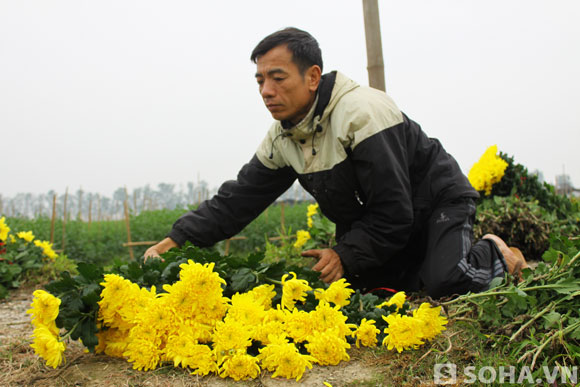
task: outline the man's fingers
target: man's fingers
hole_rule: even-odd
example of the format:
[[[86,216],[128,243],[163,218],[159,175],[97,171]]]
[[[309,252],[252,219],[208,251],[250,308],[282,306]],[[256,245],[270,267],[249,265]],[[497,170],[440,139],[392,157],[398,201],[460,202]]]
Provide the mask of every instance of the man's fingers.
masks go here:
[[[316,249],[312,250],[307,250],[302,252],[301,255],[304,257],[313,257],[317,259],[319,259],[321,256],[321,251]]]
[[[312,268],[312,270],[322,272],[323,269],[328,266],[328,259],[324,257],[323,257],[319,259],[319,260]]]

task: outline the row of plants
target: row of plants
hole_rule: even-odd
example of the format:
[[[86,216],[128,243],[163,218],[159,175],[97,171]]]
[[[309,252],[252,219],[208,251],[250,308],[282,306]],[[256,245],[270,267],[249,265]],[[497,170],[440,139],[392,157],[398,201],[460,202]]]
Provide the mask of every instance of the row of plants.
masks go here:
[[[86,222],[77,220],[70,220],[65,223],[65,238],[64,243],[66,255],[74,259],[92,262],[101,265],[110,265],[114,259],[129,259],[128,249],[122,245],[128,241],[125,220],[111,220],[93,221],[90,225]],[[234,254],[243,254],[254,251],[264,250],[266,241],[273,246],[279,246],[281,241],[269,241],[267,237],[279,237],[280,240],[289,236],[295,230],[304,226],[304,212],[308,203],[300,203],[292,205],[284,205],[285,226],[281,227],[281,206],[277,204],[271,206],[239,234],[247,238],[231,243],[230,252]],[[145,211],[136,215],[130,215],[131,236],[133,241],[157,241],[163,239],[170,230],[173,224],[187,209]],[[46,240],[50,239],[51,219],[46,217],[40,217],[35,219],[21,218],[8,218],[7,221],[13,228],[21,230],[32,230],[38,238]],[[55,249],[62,250],[62,237],[63,229],[62,220],[56,220],[54,230]],[[135,246],[134,250],[136,257],[143,254],[148,246]],[[215,246],[216,251],[225,252],[225,242],[221,242]]]
[[[15,289],[20,287],[21,283],[32,279],[33,278],[38,281],[42,279],[46,280],[54,278],[63,270],[74,270],[74,264],[71,263],[66,256],[56,254],[52,247],[52,244],[48,241],[36,238],[31,230],[14,231],[6,221],[5,216],[0,219],[0,300],[7,297],[10,289]]]

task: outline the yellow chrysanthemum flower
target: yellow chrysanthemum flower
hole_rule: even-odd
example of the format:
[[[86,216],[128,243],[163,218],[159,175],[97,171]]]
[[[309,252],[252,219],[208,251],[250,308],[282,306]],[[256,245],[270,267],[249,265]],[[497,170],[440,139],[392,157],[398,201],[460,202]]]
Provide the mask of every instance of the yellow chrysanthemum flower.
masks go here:
[[[396,311],[399,311],[403,306],[406,300],[406,294],[403,290],[399,292],[395,293],[390,299],[377,306],[377,308],[382,308],[386,306],[396,305],[397,307]]]
[[[261,324],[266,314],[262,305],[256,302],[252,294],[247,293],[241,294],[237,293],[231,297],[231,305],[224,320],[226,322],[234,320],[233,321],[253,328]]]
[[[474,188],[478,191],[485,191],[485,195],[490,195],[492,190],[492,186],[502,180],[502,178],[508,165],[508,163],[499,156],[497,155],[498,149],[496,145],[493,145],[488,148],[481,157],[478,162],[473,165],[468,174],[468,179]]]
[[[308,340],[309,341],[305,346],[309,353],[315,358],[317,363],[321,365],[336,365],[340,363],[340,361],[347,361],[351,359],[346,351],[350,346],[346,340],[340,337],[340,335],[335,331],[330,330],[322,333],[311,336]]]
[[[258,358],[251,356],[244,352],[240,352],[226,358],[222,364],[219,371],[219,376],[223,378],[230,377],[236,381],[256,378],[260,373],[260,368],[258,365]]]
[[[218,357],[218,361],[222,359],[224,356],[228,355],[231,350],[241,350],[245,351],[251,344],[252,329],[250,327],[240,324],[235,321],[230,321],[226,322],[218,321],[215,327],[215,331],[213,335],[213,347]]]
[[[272,300],[276,295],[275,286],[271,284],[264,284],[254,288],[248,292],[254,299],[257,302],[263,306],[265,310],[271,309],[272,305]]]
[[[320,301],[319,305],[313,311],[309,312],[313,329],[316,332],[324,332],[330,330],[334,330],[342,338],[352,335],[352,329],[356,328],[356,325],[352,324],[346,324],[347,317],[340,310],[339,306],[330,307],[330,304],[324,301]]]
[[[63,362],[64,358],[63,354],[66,348],[65,344],[59,340],[57,335],[54,335],[46,326],[38,326],[34,331],[32,336],[34,339],[31,345],[37,355],[45,360],[47,366],[54,368],[58,367]]]
[[[298,230],[296,234],[296,241],[293,246],[296,248],[301,248],[307,241],[311,239],[311,236],[309,232],[304,230]]]
[[[98,344],[95,348],[95,354],[104,353],[108,356],[122,358],[124,353],[127,349],[129,342],[129,331],[120,330],[116,328],[111,328],[107,329],[101,329],[96,334],[98,340]]]
[[[307,281],[305,280],[298,279],[294,271],[289,273],[294,277],[288,280],[286,279],[290,276],[287,274],[283,275],[281,282],[283,286],[282,297],[281,303],[283,308],[286,308],[290,310],[294,309],[296,301],[304,302],[307,295],[307,291],[312,290]]]
[[[195,370],[194,374],[202,375],[206,375],[210,372],[217,372],[218,370],[213,351],[206,345],[198,344],[196,337],[197,333],[192,326],[183,325],[178,329],[178,333],[170,336],[167,341],[164,351],[167,359],[173,362],[175,367],[181,366],[184,368],[188,367]]]
[[[128,361],[133,363],[133,369],[145,371],[155,369],[160,362],[162,353],[157,342],[144,339],[131,338],[128,344],[127,349],[122,355],[127,358]]]
[[[319,208],[318,204],[312,204],[307,207],[307,222],[308,228],[312,228],[313,224],[313,216],[317,214],[318,206]]]
[[[42,248],[43,252],[44,255],[48,258],[52,260],[55,260],[58,255],[56,254],[52,248],[52,244],[48,241],[43,241],[35,240],[34,243],[36,246]]]
[[[377,336],[380,332],[380,330],[376,328],[374,319],[368,320],[364,317],[361,321],[359,326],[356,330],[352,335],[356,338],[356,345],[359,349],[359,343],[367,347],[371,347],[376,346],[378,341]]]
[[[317,212],[319,207],[319,206],[317,203],[315,204],[308,205],[307,210],[307,217],[311,217],[318,213]]]
[[[350,284],[343,278],[339,279],[339,280],[332,283],[330,285],[326,290],[322,289],[316,289],[314,293],[316,299],[321,300],[332,303],[340,307],[343,307],[350,304],[350,298],[354,291],[353,289],[349,288]]]
[[[312,362],[316,362],[315,358],[309,355],[301,355],[295,345],[282,338],[277,341],[270,344],[260,350],[259,358],[263,368],[273,372],[272,378],[280,376],[289,379],[296,379],[298,382],[302,377],[306,369],[312,369]]]
[[[384,316],[381,317],[390,325],[383,331],[388,335],[384,338],[382,345],[387,347],[388,350],[396,348],[399,353],[410,348],[415,349],[424,343],[421,339],[422,337],[422,330],[421,332],[422,323],[417,319],[407,316],[402,316],[399,314],[391,314],[386,317]]]
[[[431,340],[438,335],[444,330],[446,329],[445,326],[448,321],[444,316],[441,316],[441,306],[437,307],[433,307],[428,303],[422,303],[419,308],[413,311],[413,317],[419,320],[423,323],[422,330],[422,335],[424,339]]]
[[[19,232],[16,234],[19,238],[24,240],[28,243],[34,240],[35,237],[31,230],[26,232]]]
[[[1,217],[3,218],[0,218],[0,241],[6,241],[8,234],[9,233],[11,229],[8,226],[5,221],[5,217]]]
[[[312,335],[314,331],[314,327],[313,320],[311,314],[301,310],[293,309],[292,312],[287,312],[285,327],[287,335],[292,338],[295,342],[299,343],[307,340],[308,337]]]
[[[33,300],[31,304],[31,309],[27,310],[26,314],[31,314],[32,323],[35,327],[46,326],[54,335],[58,335],[58,330],[55,324],[55,321],[59,312],[59,307],[61,303],[60,299],[45,291],[40,289],[33,292]]]

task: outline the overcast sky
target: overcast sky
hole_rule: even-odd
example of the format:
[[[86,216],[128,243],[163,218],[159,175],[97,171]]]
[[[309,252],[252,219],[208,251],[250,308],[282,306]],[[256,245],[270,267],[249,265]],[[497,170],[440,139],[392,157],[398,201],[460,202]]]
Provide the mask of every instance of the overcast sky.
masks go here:
[[[44,193],[52,189],[63,194],[66,187],[109,195],[118,187],[134,188],[164,182],[178,185],[201,178],[213,187],[235,177],[240,167],[251,158],[273,120],[260,99],[254,77],[255,67],[248,58],[253,48],[265,35],[289,25],[304,29],[316,36],[323,52],[325,72],[337,69],[361,84],[368,85],[362,3],[354,0],[232,1],[162,1],[0,0],[0,194],[6,197],[21,192]],[[549,182],[565,170],[577,187],[580,181],[580,0],[513,1],[447,1],[379,0],[387,92],[410,118],[418,122],[430,137],[436,137],[457,160],[466,174],[487,147],[494,144],[531,170],[540,169]]]

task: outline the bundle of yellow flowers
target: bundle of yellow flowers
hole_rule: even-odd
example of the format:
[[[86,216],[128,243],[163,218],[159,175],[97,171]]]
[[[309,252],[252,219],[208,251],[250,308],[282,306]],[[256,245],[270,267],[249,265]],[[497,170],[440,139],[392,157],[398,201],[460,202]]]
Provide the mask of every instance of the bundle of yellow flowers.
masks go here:
[[[490,195],[493,185],[499,182],[502,178],[508,165],[507,162],[497,155],[498,149],[496,145],[492,145],[486,150],[477,163],[475,163],[469,172],[468,178],[473,187],[478,191],[484,191],[486,195]]]
[[[311,239],[311,235],[310,235],[309,231],[303,230],[298,230],[296,234],[296,242],[294,243],[294,247],[297,248],[301,248],[307,241]]]
[[[11,231],[10,227],[6,224],[5,217],[1,217],[0,220],[0,242],[2,242],[6,241],[8,237],[8,233]]]
[[[308,228],[312,228],[313,226],[313,216],[317,214],[318,207],[319,207],[317,203],[316,204],[312,204],[307,207],[307,222]]]
[[[415,349],[424,344],[424,340],[432,340],[444,330],[447,323],[447,319],[441,315],[441,307],[432,307],[427,303],[422,303],[419,308],[414,310],[412,316],[402,315],[397,313],[406,300],[406,296],[404,292],[398,292],[387,302],[376,307],[381,307],[385,305],[397,305],[397,312],[382,317],[389,325],[384,331],[386,335],[382,344],[390,350],[394,348],[399,352],[408,349]]]
[[[188,368],[196,375],[214,374],[238,381],[257,377],[264,370],[272,372],[272,377],[282,377],[299,381],[313,364],[334,365],[350,360],[348,353],[350,336],[355,339],[357,346],[375,346],[378,342],[375,321],[363,319],[358,326],[347,322],[347,316],[340,309],[349,304],[353,291],[344,279],[335,282],[325,289],[312,289],[307,281],[299,278],[292,272],[283,276],[281,302],[273,307],[273,300],[276,295],[274,284],[260,285],[245,293],[236,293],[230,298],[223,296],[225,281],[215,272],[213,263],[200,264],[190,260],[180,266],[179,281],[162,287],[165,292],[157,294],[155,286],[148,290],[116,274],[105,274],[99,305],[99,342],[95,352],[128,359],[137,370],[151,370],[168,361],[176,367]],[[440,309],[424,304],[410,316],[391,314],[385,320],[390,323],[383,345],[400,351],[420,345],[445,329],[446,320],[440,316]],[[53,324],[59,309],[36,306],[34,325],[41,321]],[[36,352],[52,366],[60,365],[62,351],[43,347]],[[319,304],[309,312],[299,309],[309,292],[313,292]],[[387,304],[403,304],[406,299],[405,293],[397,293]],[[38,334],[34,346],[41,347],[39,337],[45,338],[45,334]],[[53,342],[64,345],[56,335]],[[38,297],[46,296],[38,292]]]
[[[63,354],[66,348],[64,343],[59,336],[59,330],[56,325],[55,321],[58,315],[61,300],[43,290],[36,290],[33,294],[34,298],[31,306],[33,307],[26,312],[31,315],[32,324],[35,328],[32,337],[35,339],[31,345],[37,355],[46,360],[46,364],[51,367],[56,368],[63,362],[64,358]]]

